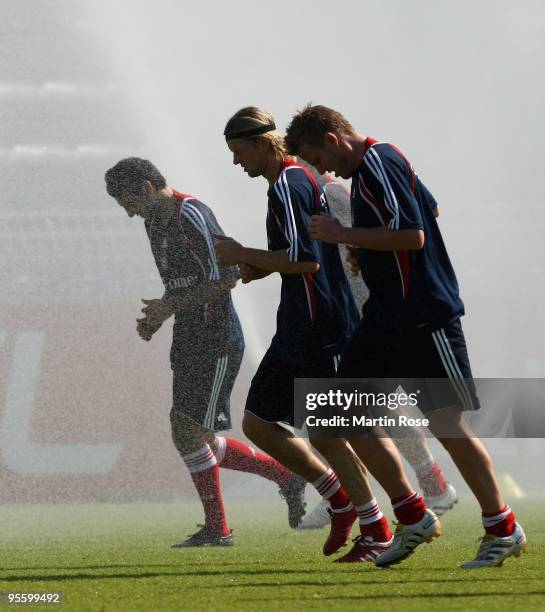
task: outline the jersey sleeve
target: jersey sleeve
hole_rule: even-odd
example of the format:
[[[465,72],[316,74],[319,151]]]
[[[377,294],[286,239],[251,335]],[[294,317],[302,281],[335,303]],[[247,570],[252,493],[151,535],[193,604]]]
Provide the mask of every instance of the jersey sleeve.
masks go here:
[[[390,156],[380,155],[373,146],[365,155],[358,179],[360,191],[363,197],[374,205],[384,224],[393,230],[408,229],[423,229],[422,215],[417,200],[413,191],[412,179],[405,159],[394,160]]]
[[[185,202],[181,209],[181,222],[190,223],[196,230],[193,234],[194,238],[191,244],[191,249],[202,263],[204,265],[206,276],[204,280],[217,281],[223,278],[234,277],[238,276],[236,267],[232,266],[220,267],[217,261],[214,243],[214,235],[225,235],[211,210],[202,203],[196,204],[194,201]]]
[[[318,262],[319,258],[318,247],[315,241],[310,238],[308,227],[311,217],[315,212],[315,197],[312,185],[308,191],[299,185],[295,186],[290,184],[287,177],[287,172],[283,172],[274,185],[275,204],[274,211],[281,227],[286,240],[286,248],[290,261],[295,262],[301,261]]]
[[[431,208],[431,210],[435,210],[438,205],[437,201],[431,193],[418,177],[416,177],[416,181],[422,197],[423,202]]]

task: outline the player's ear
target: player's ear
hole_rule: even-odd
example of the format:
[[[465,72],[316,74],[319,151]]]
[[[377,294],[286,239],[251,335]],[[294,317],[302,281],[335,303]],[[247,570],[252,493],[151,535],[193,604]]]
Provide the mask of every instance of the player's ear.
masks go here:
[[[154,194],[156,190],[155,188],[149,180],[145,180],[143,184],[144,192],[144,196],[148,197]]]
[[[337,147],[339,146],[339,137],[336,133],[332,132],[327,132],[324,136],[324,144],[328,144],[328,143]]]

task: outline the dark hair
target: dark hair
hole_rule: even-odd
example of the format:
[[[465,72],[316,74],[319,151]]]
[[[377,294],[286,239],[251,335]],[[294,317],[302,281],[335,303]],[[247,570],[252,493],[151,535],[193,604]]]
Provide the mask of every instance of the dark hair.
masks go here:
[[[144,195],[144,190],[143,183],[148,180],[157,190],[166,187],[166,181],[159,171],[150,161],[135,157],[122,159],[105,173],[106,188],[109,195],[113,197],[117,197],[125,195],[132,195],[137,196]]]
[[[322,146],[324,135],[328,132],[340,132],[348,134],[354,134],[354,129],[341,113],[325,106],[308,104],[302,110],[298,111],[287,128],[285,139],[287,149],[290,155],[298,155],[302,144],[318,147]]]

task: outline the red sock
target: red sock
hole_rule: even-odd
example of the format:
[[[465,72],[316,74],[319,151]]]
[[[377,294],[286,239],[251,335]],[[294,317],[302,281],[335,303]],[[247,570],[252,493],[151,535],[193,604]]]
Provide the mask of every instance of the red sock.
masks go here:
[[[220,483],[219,470],[216,459],[209,445],[205,444],[198,450],[182,457],[190,472],[194,484],[196,488],[204,508],[206,525],[223,536],[229,535],[230,531],[226,519],[222,496]]]
[[[272,481],[282,487],[286,485],[293,477],[293,473],[283,466],[277,461],[271,457],[255,450],[237,439],[217,436],[218,447],[216,451],[216,458],[220,467],[259,475]]]
[[[392,536],[388,522],[381,511],[374,497],[366,504],[359,506],[355,506],[359,519],[360,531],[362,535],[371,537],[376,542],[386,542],[390,540]]]
[[[425,496],[438,496],[445,492],[447,488],[447,482],[441,469],[441,467],[434,461],[420,466],[416,466],[415,469],[419,484]]]
[[[410,525],[416,523],[421,520],[427,507],[420,494],[414,492],[395,498],[391,500],[395,516],[400,523],[404,525]]]
[[[353,507],[348,495],[335,474],[331,469],[327,469],[322,476],[312,483],[320,495],[329,501],[332,509],[335,510],[349,510]]]
[[[511,535],[515,527],[515,516],[511,509],[508,505],[506,505],[496,513],[482,513],[483,525],[486,533],[500,537],[506,537]]]

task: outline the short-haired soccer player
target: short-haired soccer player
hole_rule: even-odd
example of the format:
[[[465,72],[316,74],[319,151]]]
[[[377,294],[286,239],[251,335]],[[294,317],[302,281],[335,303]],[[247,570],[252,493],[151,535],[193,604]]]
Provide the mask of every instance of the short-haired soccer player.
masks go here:
[[[404,459],[409,463],[414,471],[425,502],[432,511],[439,517],[452,508],[457,501],[457,494],[453,486],[447,482],[440,466],[433,455],[421,428],[405,426],[392,428],[383,427],[387,434],[391,436]],[[300,158],[297,160],[312,172],[315,179],[325,192],[331,215],[345,225],[351,225],[352,221],[350,194],[346,187],[327,173],[321,174],[311,165]],[[344,250],[345,262],[344,266],[359,312],[369,297],[368,289],[363,281],[354,248],[339,244],[342,254]],[[306,513],[299,525],[300,529],[321,528],[329,523],[328,506],[327,500],[322,499],[311,511]],[[436,218],[439,214],[438,206],[434,199],[429,201]],[[398,407],[397,414],[405,414],[402,408]],[[375,416],[384,416],[384,411],[380,410]]]
[[[454,507],[458,500],[456,491],[452,484],[447,481],[441,467],[432,452],[421,428],[408,426],[392,428],[385,426],[384,430],[394,441],[403,458],[407,461],[415,473],[420,490],[428,507],[439,517]],[[319,174],[314,167],[299,158],[300,162],[311,170],[316,179],[325,192],[332,217],[336,218],[341,224],[352,225],[350,193],[346,187],[327,173]],[[338,245],[345,257],[344,268],[360,313],[369,295],[368,289],[363,281],[354,248],[347,245]],[[321,500],[312,510],[307,512],[299,525],[300,529],[320,528],[329,523],[326,500]],[[439,210],[435,200],[429,200],[435,217],[439,217]],[[383,408],[372,415],[375,416],[386,416]],[[398,415],[406,414],[400,406],[397,410]]]
[[[262,177],[269,183],[266,227],[269,250],[248,248],[233,240],[221,240],[215,245],[219,262],[225,265],[240,265],[242,282],[260,279],[274,272],[280,273],[282,281],[276,333],[252,381],[246,403],[243,425],[244,432],[254,443],[312,484],[331,504],[331,530],[323,549],[325,555],[333,554],[348,541],[353,523],[357,516],[350,500],[333,471],[325,466],[303,440],[281,425],[294,423],[294,378],[331,378],[335,376],[335,362],[357,322],[357,311],[343,269],[338,248],[310,239],[307,226],[312,215],[328,209],[322,191],[310,173],[286,154],[283,137],[277,130],[272,116],[261,108],[247,107],[238,111],[227,123],[224,134],[235,165],[240,165],[251,178]]]
[[[415,173],[411,163],[397,147],[362,135],[338,112],[326,107],[309,105],[294,116],[287,130],[286,141],[290,152],[301,156],[321,172],[334,171],[337,176],[352,180],[353,227],[345,227],[333,219],[315,215],[309,224],[312,237],[336,244],[355,244],[362,275],[371,292],[362,321],[345,350],[338,371],[340,377],[412,378],[422,382],[423,394],[419,406],[430,420],[430,429],[447,450],[481,506],[485,533],[475,559],[464,564],[464,568],[499,566],[509,556],[519,556],[526,546],[526,538],[511,509],[506,505],[496,481],[491,459],[482,442],[473,435],[461,412],[479,408],[460,319],[464,312],[456,278],[429,200],[433,197]],[[419,523],[411,525],[399,515],[400,504],[393,499],[395,512],[400,522],[392,546],[377,558],[376,565],[385,566],[405,558],[411,551],[411,543],[426,536],[426,526]],[[359,456],[372,472],[376,461],[364,441],[356,447]],[[449,382],[439,388],[426,387],[425,379],[444,379]],[[385,466],[389,460],[386,456],[377,459]]]
[[[143,217],[154,258],[165,288],[164,294],[160,299],[144,300],[143,317],[137,320],[137,333],[148,342],[166,319],[174,315],[173,339],[170,356],[173,373],[173,398],[170,416],[173,441],[190,473],[204,508],[205,523],[201,530],[173,548],[208,545],[221,546],[233,545],[233,540],[226,518],[221,492],[219,466],[260,475],[279,484],[281,494],[288,504],[290,526],[296,527],[304,513],[303,496],[305,481],[287,470],[272,458],[254,450],[235,438],[219,436],[214,432],[229,430],[231,426],[229,398],[243,357],[244,341],[241,326],[230,295],[237,282],[238,272],[235,267],[222,267],[217,263],[212,236],[224,234],[211,209],[197,199],[172,189],[155,166],[147,160],[133,157],[121,160],[105,174],[107,191],[129,215]]]

